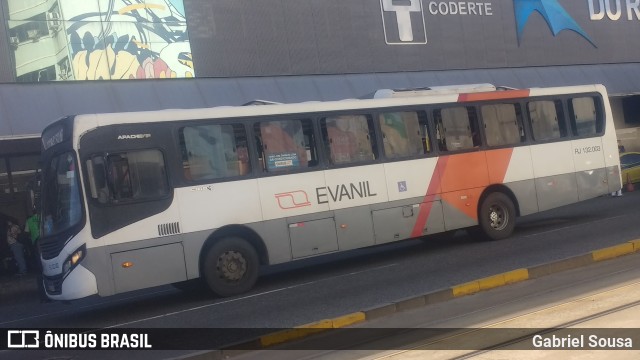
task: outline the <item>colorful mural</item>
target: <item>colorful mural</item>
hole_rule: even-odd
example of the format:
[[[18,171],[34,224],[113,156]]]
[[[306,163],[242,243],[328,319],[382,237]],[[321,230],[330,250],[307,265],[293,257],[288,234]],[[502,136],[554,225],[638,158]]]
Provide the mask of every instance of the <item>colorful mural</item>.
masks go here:
[[[112,0],[84,1],[80,4],[72,0],[61,0],[61,8],[66,20],[68,41],[70,45],[73,72],[75,80],[172,78],[181,77],[194,77],[194,72],[185,18],[182,0]]]
[[[26,7],[23,2],[9,0],[10,15],[9,26],[15,35],[16,68],[19,81],[78,80],[104,80],[170,78],[187,78],[195,75],[184,10],[183,0],[72,0],[44,1],[36,7]],[[41,60],[37,65],[33,63],[34,56]]]

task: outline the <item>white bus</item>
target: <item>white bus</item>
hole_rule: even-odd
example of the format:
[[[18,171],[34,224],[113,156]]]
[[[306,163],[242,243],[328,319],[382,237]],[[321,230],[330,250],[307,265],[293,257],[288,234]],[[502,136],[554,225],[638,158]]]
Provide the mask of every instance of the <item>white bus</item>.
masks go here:
[[[516,216],[522,216],[610,193],[621,188],[620,166],[615,131],[606,89],[598,85],[518,90],[486,86],[377,92],[372,98],[337,101],[85,115],[64,118],[48,126],[42,134],[43,179],[41,253],[45,288],[50,299],[69,300],[96,294],[102,296],[200,278],[220,297],[247,292],[257,281],[259,267],[320,255],[424,236],[473,226],[490,239],[503,239],[513,232]]]

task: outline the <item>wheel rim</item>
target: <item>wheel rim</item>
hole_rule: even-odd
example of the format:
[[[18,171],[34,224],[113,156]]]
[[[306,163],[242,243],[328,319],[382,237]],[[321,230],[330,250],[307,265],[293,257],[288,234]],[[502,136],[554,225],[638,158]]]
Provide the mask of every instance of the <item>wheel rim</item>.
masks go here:
[[[495,230],[502,230],[506,228],[509,221],[509,214],[506,208],[500,204],[494,204],[489,207],[489,223],[491,227]]]
[[[237,281],[241,280],[247,271],[247,262],[243,255],[239,252],[235,251],[226,251],[218,258],[217,265],[218,274],[220,278],[230,282]]]

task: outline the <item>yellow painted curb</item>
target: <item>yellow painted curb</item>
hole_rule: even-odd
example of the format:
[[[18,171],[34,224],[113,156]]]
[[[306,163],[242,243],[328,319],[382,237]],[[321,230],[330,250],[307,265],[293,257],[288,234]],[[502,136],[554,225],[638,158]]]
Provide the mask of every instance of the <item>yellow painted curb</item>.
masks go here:
[[[324,320],[321,320],[317,322],[312,323],[303,325],[296,327],[296,329],[327,329],[332,328],[332,320],[328,319]]]
[[[486,290],[502,286],[505,284],[504,275],[502,274],[501,274],[489,277],[478,280],[478,284],[479,290]]]
[[[333,328],[340,328],[344,327],[361,322],[366,321],[366,316],[364,312],[358,312],[350,314],[336,318],[335,317],[332,321]]]
[[[605,260],[617,257],[622,255],[629,254],[634,252],[634,244],[630,242],[623,244],[603,249],[594,251],[592,253],[592,257],[594,261],[598,261]]]
[[[291,340],[296,339],[303,337],[298,331],[297,329],[288,329],[259,337],[259,341],[261,346],[266,347],[277,344],[283,343]]]
[[[636,252],[640,251],[640,239],[635,240],[629,241],[629,242],[633,244],[634,252]]]
[[[320,321],[303,325],[298,327],[277,332],[260,337],[260,344],[265,347],[297,339],[332,328],[332,320],[322,320]]]
[[[452,287],[453,296],[458,297],[462,296],[469,295],[479,292],[480,290],[478,281],[468,283]]]
[[[504,274],[505,282],[505,284],[510,284],[518,282],[525,281],[529,279],[529,273],[528,269],[517,269],[512,271],[511,271]]]
[[[334,328],[342,328],[357,323],[365,321],[366,317],[364,312],[358,312],[331,319],[327,319],[299,326],[295,328],[285,330],[262,336],[258,339],[262,347],[266,347],[298,339]]]
[[[457,297],[469,295],[482,291],[529,279],[528,269],[518,269],[508,272],[492,276],[456,286],[452,287],[453,296]]]

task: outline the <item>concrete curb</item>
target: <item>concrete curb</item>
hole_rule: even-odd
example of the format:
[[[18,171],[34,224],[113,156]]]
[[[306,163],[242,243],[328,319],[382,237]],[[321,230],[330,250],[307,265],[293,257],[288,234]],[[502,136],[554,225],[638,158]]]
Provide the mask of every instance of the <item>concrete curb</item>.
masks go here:
[[[542,277],[551,274],[581,267],[598,262],[634,253],[640,251],[640,239],[626,242],[622,244],[598,250],[582,255],[528,268],[518,269],[435,291],[430,293],[409,298],[331,319],[327,319],[262,336],[251,341],[219,350],[205,351],[173,359],[210,360],[225,359],[256,350],[242,350],[245,349],[267,349],[273,346],[296,340],[331,329],[346,327],[354,324],[387,316],[404,311],[447,301],[455,298],[474,294],[478,292],[519,282]]]

